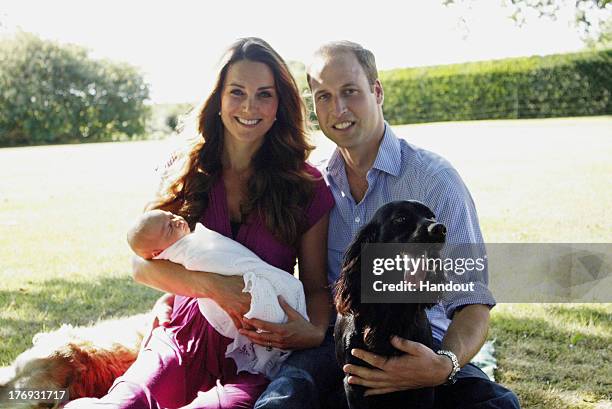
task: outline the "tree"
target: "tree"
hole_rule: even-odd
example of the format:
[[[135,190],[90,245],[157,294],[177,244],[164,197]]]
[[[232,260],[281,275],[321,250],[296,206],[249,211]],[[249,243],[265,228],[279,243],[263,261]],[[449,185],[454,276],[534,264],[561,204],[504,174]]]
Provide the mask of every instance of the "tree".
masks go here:
[[[612,48],[612,18],[611,18],[601,23],[599,34],[596,38],[587,38],[586,43],[589,48],[595,49],[599,48],[601,49],[608,48]]]
[[[604,43],[610,44],[610,27],[612,19],[612,0],[502,0],[502,4],[509,7],[510,11],[509,17],[517,23],[520,27],[526,23],[526,16],[530,10],[537,12],[540,18],[547,18],[555,20],[562,7],[572,4],[575,10],[575,26],[579,31],[584,41],[589,45]],[[471,0],[442,0],[443,5],[450,6],[457,3],[464,2]]]
[[[146,118],[149,110],[145,103],[149,96],[149,89],[138,70],[126,64],[89,59],[87,49],[74,45],[61,45],[54,42],[43,40],[32,34],[19,32],[13,36],[0,39],[0,146],[114,140],[132,137],[143,133]]]

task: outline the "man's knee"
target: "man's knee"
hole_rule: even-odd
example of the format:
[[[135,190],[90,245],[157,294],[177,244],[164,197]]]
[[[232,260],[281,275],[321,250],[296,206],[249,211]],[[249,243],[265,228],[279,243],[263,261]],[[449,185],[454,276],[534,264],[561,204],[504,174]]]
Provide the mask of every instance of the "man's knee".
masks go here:
[[[520,409],[520,404],[517,396],[514,392],[499,385],[496,385],[503,390],[499,391],[497,399],[493,401],[490,406],[483,406],[483,408],[500,409]]]
[[[282,372],[271,382],[255,404],[255,409],[266,409],[285,408],[289,409],[296,408],[313,408],[315,409],[319,407],[319,399],[317,387],[312,377],[308,372],[292,367],[284,367]]]
[[[483,409],[520,409],[520,404],[516,395],[510,390],[494,382],[480,378],[465,378],[458,380],[455,385],[437,387],[436,393],[441,393],[443,403],[435,406],[442,408]]]
[[[260,409],[285,408],[289,409],[296,408],[311,408],[316,409],[320,407],[320,399],[328,394],[328,390],[341,384],[342,372],[335,359],[333,336],[331,330],[326,334],[326,339],[320,347],[294,352],[284,363],[279,372],[256,403],[255,408]]]

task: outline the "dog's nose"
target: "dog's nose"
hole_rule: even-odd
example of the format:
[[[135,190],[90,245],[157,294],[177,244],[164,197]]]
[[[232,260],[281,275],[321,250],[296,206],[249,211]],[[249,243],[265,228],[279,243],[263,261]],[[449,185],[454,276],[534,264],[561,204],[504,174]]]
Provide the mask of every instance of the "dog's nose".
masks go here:
[[[439,223],[432,223],[432,224],[428,226],[428,233],[430,237],[443,238],[446,236],[446,232],[447,232],[446,228],[443,224]]]

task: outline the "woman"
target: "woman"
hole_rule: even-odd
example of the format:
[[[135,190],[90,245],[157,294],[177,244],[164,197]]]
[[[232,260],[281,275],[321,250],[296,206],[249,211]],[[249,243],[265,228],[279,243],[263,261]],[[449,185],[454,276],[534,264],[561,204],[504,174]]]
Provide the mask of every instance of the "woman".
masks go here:
[[[305,138],[303,106],[295,83],[285,63],[267,43],[257,38],[245,38],[236,42],[227,52],[214,89],[198,114],[198,132],[202,136],[189,152],[183,172],[166,182],[156,202],[151,207],[170,211],[184,217],[192,227],[198,222],[245,245],[268,263],[292,273],[297,256],[308,307],[310,323],[281,301],[291,319],[283,328],[282,333],[259,334],[254,341],[262,345],[287,349],[299,349],[317,346],[323,341],[330,317],[330,295],[327,286],[325,257],[328,215],[334,201],[319,173],[305,162],[311,148]],[[234,361],[223,356],[230,340],[215,332],[199,311],[196,297],[210,297],[227,311],[238,328],[252,331],[256,322],[242,318],[249,308],[250,296],[243,292],[243,278],[222,276],[209,272],[193,272],[169,261],[136,259],[134,263],[134,277],[141,283],[176,294],[171,320],[168,327],[156,327],[133,366],[115,382],[108,395],[99,400],[76,400],[66,407],[89,407],[97,403],[124,408],[161,407],[251,407],[268,382],[263,376],[246,373],[237,374]]]

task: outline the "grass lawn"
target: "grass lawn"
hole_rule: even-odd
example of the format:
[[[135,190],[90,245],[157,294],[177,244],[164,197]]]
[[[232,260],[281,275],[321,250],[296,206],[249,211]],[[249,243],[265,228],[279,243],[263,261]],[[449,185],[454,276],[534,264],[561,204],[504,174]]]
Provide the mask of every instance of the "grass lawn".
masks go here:
[[[0,332],[0,365],[6,365],[20,352],[28,347],[34,333],[58,327],[62,323],[84,324],[103,318],[132,314],[149,309],[158,293],[133,283],[129,273],[130,252],[125,241],[127,226],[139,213],[155,187],[152,169],[170,148],[169,141],[135,142],[0,149]],[[441,154],[454,164],[470,189],[477,206],[486,241],[494,242],[612,242],[612,222],[609,207],[612,202],[612,138],[612,117],[514,121],[491,121],[429,124],[395,127],[396,133],[412,142]],[[605,304],[504,304],[493,309],[490,337],[496,339],[498,362],[497,380],[515,390],[524,408],[593,408],[612,407],[612,305]],[[313,137],[318,149],[313,153],[312,161],[316,162],[329,155],[332,145],[318,134]]]

